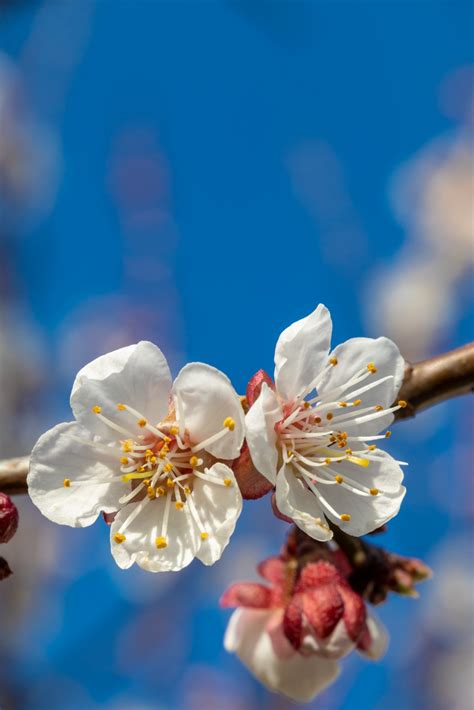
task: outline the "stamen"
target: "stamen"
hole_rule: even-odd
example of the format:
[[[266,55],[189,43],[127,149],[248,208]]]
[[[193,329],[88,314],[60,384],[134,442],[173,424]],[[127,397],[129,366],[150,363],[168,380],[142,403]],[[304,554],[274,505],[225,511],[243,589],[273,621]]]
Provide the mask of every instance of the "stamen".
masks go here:
[[[351,519],[351,515],[349,514],[342,514],[341,516],[340,514],[340,519],[345,522],[349,522]]]
[[[98,405],[94,405],[91,410],[93,413],[100,414],[102,412],[102,408]]]
[[[335,479],[338,484],[342,484],[344,482],[344,478],[341,476],[336,474]]]
[[[408,405],[407,401],[403,400],[399,400],[398,402],[398,406],[402,408],[406,408]]]
[[[118,544],[122,544],[126,539],[126,537],[124,534],[120,533],[115,533],[114,537],[114,541]]]
[[[155,543],[157,549],[163,549],[167,547],[168,546],[167,539],[165,536],[160,536],[156,538]]]
[[[234,431],[235,427],[235,422],[233,418],[229,417],[228,417],[224,420],[223,425],[223,426],[231,431]]]
[[[333,366],[336,366],[338,364],[338,360],[337,357],[331,357],[329,360],[329,364]]]
[[[372,374],[374,374],[377,372],[377,368],[373,362],[369,362],[367,366],[368,371]]]
[[[372,488],[370,489],[370,493],[373,497],[374,496],[378,495],[379,491],[377,488]]]
[[[200,533],[201,540],[205,541],[206,540],[208,539],[209,535],[209,533],[204,531]]]
[[[69,488],[71,486],[71,482],[70,479],[66,478],[65,478],[63,482],[63,486],[66,488]]]

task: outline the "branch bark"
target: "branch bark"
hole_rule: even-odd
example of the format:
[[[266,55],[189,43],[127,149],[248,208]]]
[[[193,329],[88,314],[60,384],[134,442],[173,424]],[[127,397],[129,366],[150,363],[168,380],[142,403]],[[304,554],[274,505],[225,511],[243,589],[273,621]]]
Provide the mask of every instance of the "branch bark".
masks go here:
[[[406,401],[408,406],[397,411],[396,416],[397,420],[413,417],[420,411],[443,401],[474,391],[474,342],[433,358],[413,364],[407,362],[403,384],[397,399]],[[25,456],[8,460],[0,461],[0,490],[9,494],[27,493],[26,479],[29,463],[29,457]]]
[[[443,401],[474,391],[474,341],[466,345],[438,356],[413,364],[407,362],[403,384],[398,396],[399,400],[407,401],[407,407],[398,411],[395,416],[397,420],[413,417],[420,411]]]

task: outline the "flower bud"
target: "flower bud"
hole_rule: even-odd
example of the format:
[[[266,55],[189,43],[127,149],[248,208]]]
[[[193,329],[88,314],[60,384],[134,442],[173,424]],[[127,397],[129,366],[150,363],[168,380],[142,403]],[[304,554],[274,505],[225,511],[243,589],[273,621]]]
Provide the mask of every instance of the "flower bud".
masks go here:
[[[5,543],[9,542],[16,532],[18,525],[18,510],[10,498],[5,493],[0,493],[0,543]]]
[[[273,390],[275,389],[275,385],[271,377],[262,369],[259,369],[252,377],[249,381],[247,386],[246,397],[249,406],[251,407],[255,402],[259,396],[261,391],[262,385],[264,382]]]
[[[12,573],[12,572],[6,560],[2,557],[0,557],[0,581],[1,581],[9,577]]]
[[[244,499],[257,499],[269,493],[273,488],[273,484],[258,472],[252,461],[247,444],[244,442],[240,455],[231,465],[242,495]]]

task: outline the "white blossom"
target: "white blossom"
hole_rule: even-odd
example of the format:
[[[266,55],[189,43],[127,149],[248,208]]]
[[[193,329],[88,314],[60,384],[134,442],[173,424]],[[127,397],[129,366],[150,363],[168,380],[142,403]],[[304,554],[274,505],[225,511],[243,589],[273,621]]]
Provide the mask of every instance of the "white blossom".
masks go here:
[[[376,445],[391,433],[380,434],[393,420],[394,412],[407,403],[393,404],[403,380],[404,361],[396,345],[387,338],[352,338],[329,353],[332,327],[329,311],[320,304],[313,313],[284,330],[277,343],[275,354],[275,391],[264,382],[259,396],[246,417],[247,441],[254,465],[276,488],[276,502],[279,510],[314,539],[325,541],[333,537],[327,519],[351,535],[361,536],[381,526],[397,514],[406,490],[401,484],[403,476],[399,463]]]
[[[112,553],[119,567],[128,568],[135,562],[144,569],[155,572],[182,569],[196,557],[207,566],[219,559],[229,540],[241,511],[242,499],[232,471],[227,464],[238,456],[244,436],[244,418],[240,401],[226,376],[216,369],[201,363],[190,363],[182,369],[173,384],[167,362],[161,352],[153,343],[140,342],[97,358],[78,373],[71,393],[71,405],[76,421],[57,425],[41,437],[32,452],[28,484],[31,498],[44,515],[56,523],[80,527],[91,525],[101,512],[114,515],[110,532]]]

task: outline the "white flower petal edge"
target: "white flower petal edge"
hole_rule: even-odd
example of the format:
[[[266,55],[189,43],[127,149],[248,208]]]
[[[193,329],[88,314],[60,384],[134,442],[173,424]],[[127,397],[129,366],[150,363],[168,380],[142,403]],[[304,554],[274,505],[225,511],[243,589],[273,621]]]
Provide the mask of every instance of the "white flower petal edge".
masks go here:
[[[271,622],[274,611],[242,609],[237,609],[231,616],[224,639],[224,645],[227,651],[234,652],[249,670],[269,689],[282,694],[297,702],[308,702],[335,680],[339,673],[339,667],[336,661],[314,656],[305,657],[297,653],[289,653],[280,659],[275,653],[271,639],[267,629]]]
[[[103,355],[83,367],[76,376],[71,395],[71,407],[76,420],[92,431],[106,438],[116,440],[116,431],[96,417],[92,407],[100,406],[107,417],[116,412],[118,403],[123,403],[139,411],[142,416],[153,423],[163,420],[168,412],[168,400],[172,382],[168,364],[161,350],[151,342],[142,341],[137,344],[131,345]],[[135,435],[141,433],[137,423],[138,418],[132,413],[127,417],[126,424],[131,433]]]
[[[255,467],[276,486],[277,505],[282,513],[290,517],[308,534],[319,541],[332,538],[327,519],[352,535],[360,536],[378,528],[397,514],[406,491],[402,485],[403,475],[398,462],[377,448],[376,442],[391,434],[379,434],[393,419],[394,412],[407,404],[402,401],[392,404],[403,380],[404,361],[395,344],[387,338],[354,338],[339,346],[328,356],[331,325],[329,312],[320,305],[313,314],[287,328],[278,341],[275,356],[275,372],[276,392],[269,395],[265,389],[247,414],[246,421],[249,450]],[[274,474],[277,465],[282,466],[275,482]],[[278,421],[278,409],[282,414]]]
[[[246,439],[253,462],[257,468],[271,483],[275,484],[277,475],[278,455],[276,446],[277,438],[275,426],[284,416],[276,394],[269,388],[267,384],[263,383],[260,394],[255,403],[250,409],[246,417],[246,426],[247,432]]]
[[[296,525],[314,539],[321,541],[329,541],[333,535],[326,521],[324,512],[316,497],[312,495],[308,495],[308,491],[303,482],[295,477],[290,466],[284,466],[278,474],[276,489],[276,503],[280,512],[293,520]]]
[[[337,361],[337,366],[327,367],[318,384],[318,392],[321,398],[340,388],[339,399],[352,399],[350,389],[344,385],[366,369],[368,363],[376,363],[376,377],[370,379],[370,384],[375,386],[363,393],[363,408],[379,406],[386,410],[392,405],[402,384],[405,370],[405,362],[394,342],[384,336],[376,339],[359,337],[351,339],[337,346],[331,354],[329,358]],[[376,434],[385,429],[392,423],[394,416],[392,412],[365,422],[361,425],[348,423],[346,429],[355,435],[359,429],[365,435]],[[357,389],[357,385],[351,389]]]
[[[278,392],[285,400],[290,401],[304,394],[307,388],[326,365],[332,334],[332,324],[330,314],[327,308],[321,304],[310,315],[294,323],[282,332],[277,342],[275,353],[275,380]]]
[[[380,620],[373,611],[368,612],[366,621],[371,638],[371,644],[369,650],[364,652],[359,650],[362,655],[372,660],[379,660],[384,656],[387,650],[389,642],[389,635],[387,630]]]
[[[182,368],[174,383],[172,392],[180,427],[186,426],[192,441],[204,441],[222,429],[223,422],[229,418],[233,420],[234,424],[231,435],[209,444],[204,447],[211,455],[219,458],[231,460],[239,456],[244,436],[244,416],[242,407],[238,396],[227,377],[220,371],[208,365],[201,363],[191,363]]]
[[[29,494],[33,502],[45,516],[56,523],[75,527],[85,527],[94,523],[100,512],[114,512],[119,506],[119,499],[123,492],[123,484],[117,473],[121,451],[103,445],[85,429],[76,423],[72,422],[59,424],[42,435],[33,449],[30,460],[30,471],[27,478]],[[74,486],[70,485],[70,480],[74,480]]]

